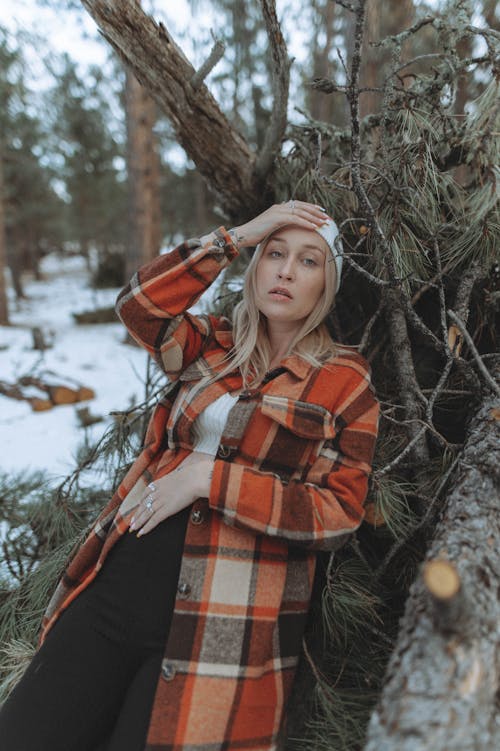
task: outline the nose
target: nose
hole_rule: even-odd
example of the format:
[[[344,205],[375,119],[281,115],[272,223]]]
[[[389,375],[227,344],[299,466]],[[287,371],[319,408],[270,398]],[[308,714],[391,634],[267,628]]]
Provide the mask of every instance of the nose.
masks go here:
[[[282,264],[278,271],[278,276],[281,280],[281,278],[285,278],[289,280],[293,279],[294,274],[293,267],[293,260],[289,257],[284,259]]]

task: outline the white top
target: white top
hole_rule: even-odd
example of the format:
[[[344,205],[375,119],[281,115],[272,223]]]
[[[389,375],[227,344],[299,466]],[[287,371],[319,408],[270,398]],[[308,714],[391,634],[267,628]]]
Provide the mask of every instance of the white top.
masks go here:
[[[229,412],[237,400],[238,396],[228,393],[224,394],[203,410],[193,423],[193,431],[194,441],[193,450],[206,453],[215,456],[217,452]]]

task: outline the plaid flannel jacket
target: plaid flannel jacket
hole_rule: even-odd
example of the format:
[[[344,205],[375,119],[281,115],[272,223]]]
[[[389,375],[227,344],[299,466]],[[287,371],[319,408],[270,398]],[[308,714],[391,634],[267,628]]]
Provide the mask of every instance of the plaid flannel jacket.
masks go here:
[[[314,574],[316,549],[334,550],[360,525],[378,427],[379,405],[371,386],[368,363],[352,348],[344,348],[320,369],[293,355],[282,360],[282,373],[254,391],[243,392],[229,415],[215,461],[210,497],[193,503],[186,536],[175,609],[153,707],[146,747],[147,751],[235,751],[239,749],[275,749],[300,650]],[[205,407],[225,392],[242,388],[238,371],[208,385],[202,375],[221,370],[221,358],[233,346],[229,320],[185,313],[238,253],[227,231],[220,227],[215,243],[202,246],[198,240],[189,240],[140,269],[118,298],[117,311],[134,338],[147,350],[178,388],[158,404],[149,425],[143,450],[69,564],[44,616],[42,640],[62,610],[95,578],[110,549],[128,527],[128,522],[150,481],[174,469],[193,448],[191,425]]]

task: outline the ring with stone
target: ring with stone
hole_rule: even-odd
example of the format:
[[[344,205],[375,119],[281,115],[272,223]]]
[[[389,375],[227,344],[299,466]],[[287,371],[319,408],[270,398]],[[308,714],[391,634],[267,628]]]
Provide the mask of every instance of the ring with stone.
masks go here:
[[[154,500],[152,496],[150,494],[146,499],[145,504],[146,508],[151,512],[153,511],[153,504]]]
[[[156,485],[152,482],[151,481],[148,485],[148,488],[153,492],[157,490]]]
[[[291,211],[293,215],[295,208],[295,201],[293,200],[290,201]]]

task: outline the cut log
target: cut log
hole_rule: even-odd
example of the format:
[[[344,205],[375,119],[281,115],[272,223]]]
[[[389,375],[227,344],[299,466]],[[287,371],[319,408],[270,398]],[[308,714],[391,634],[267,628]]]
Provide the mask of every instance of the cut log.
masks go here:
[[[44,411],[52,408],[53,405],[46,393],[41,390],[31,386],[23,388],[16,384],[10,384],[1,380],[0,385],[0,394],[17,400],[29,402],[33,411]]]
[[[76,401],[86,401],[95,398],[95,391],[91,388],[83,385],[80,381],[67,375],[62,376],[51,370],[45,370],[40,373],[40,378],[48,383],[52,380],[74,391],[76,395]]]
[[[118,320],[114,306],[111,307],[101,308],[89,311],[84,311],[80,313],[72,313],[72,315],[78,325],[93,324],[116,323]]]
[[[0,393],[15,399],[29,401],[34,411],[49,409],[54,405],[70,404],[95,398],[95,392],[91,389],[78,383],[72,379],[58,377],[58,382],[45,380],[46,377],[22,376],[16,384],[11,384],[4,382],[0,382]]]
[[[401,624],[397,644],[390,661],[381,698],[369,724],[365,751],[488,751],[497,748],[500,734],[498,704],[500,677],[500,424],[498,417],[498,399],[491,397],[485,399],[471,423],[453,486],[448,496],[443,517],[437,526],[434,540],[428,552],[422,575],[412,585]]]
[[[48,394],[50,401],[55,405],[71,404],[78,401],[78,393],[75,389],[63,384],[47,383],[39,378],[29,376],[25,376],[19,379],[20,386],[28,386],[35,387]]]

